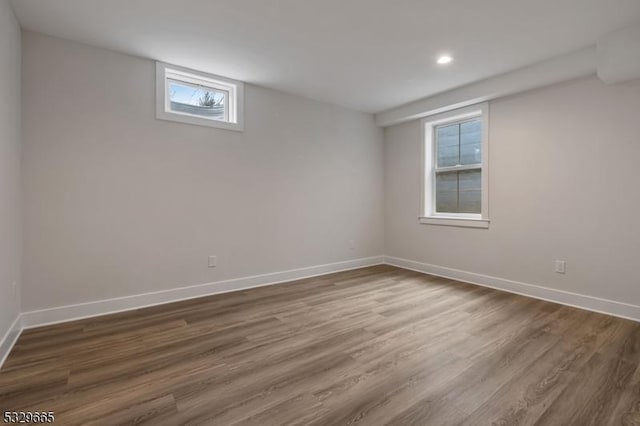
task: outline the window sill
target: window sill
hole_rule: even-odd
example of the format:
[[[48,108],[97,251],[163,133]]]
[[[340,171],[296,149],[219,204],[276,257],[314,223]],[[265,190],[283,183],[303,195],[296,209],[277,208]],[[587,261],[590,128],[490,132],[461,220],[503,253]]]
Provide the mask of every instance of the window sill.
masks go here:
[[[433,225],[448,226],[461,227],[478,228],[482,228],[486,229],[489,228],[489,220],[485,219],[466,218],[452,217],[436,217],[433,216],[429,217],[419,217],[419,223],[424,224]]]
[[[176,113],[159,110],[156,113],[156,118],[160,120],[171,121],[186,124],[217,128],[242,132],[244,129],[242,124],[225,121],[207,119]]]

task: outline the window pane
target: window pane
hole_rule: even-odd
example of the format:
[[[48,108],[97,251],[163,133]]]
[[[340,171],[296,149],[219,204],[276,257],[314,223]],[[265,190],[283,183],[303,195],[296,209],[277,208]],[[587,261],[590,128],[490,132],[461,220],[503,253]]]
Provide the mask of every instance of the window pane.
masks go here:
[[[481,181],[481,170],[458,171],[458,185],[459,189],[458,198],[458,213],[470,213],[481,214],[481,190],[482,186]]]
[[[482,128],[480,119],[469,121],[460,124],[460,165],[480,164],[482,160],[481,152],[482,146]]]
[[[440,173],[436,174],[436,212],[445,213],[455,213],[458,209],[457,205],[458,203],[458,172],[449,172],[445,173]]]
[[[459,129],[460,127],[457,123],[452,125],[444,126],[436,128],[436,136],[438,156],[438,167],[458,166],[459,158]]]
[[[226,120],[225,107],[226,100],[228,93],[224,91],[220,91],[210,88],[198,87],[172,80],[169,80],[169,88],[170,110],[174,112],[189,114],[217,120]]]
[[[468,171],[436,173],[436,213],[464,213],[481,214],[481,170],[470,170]]]

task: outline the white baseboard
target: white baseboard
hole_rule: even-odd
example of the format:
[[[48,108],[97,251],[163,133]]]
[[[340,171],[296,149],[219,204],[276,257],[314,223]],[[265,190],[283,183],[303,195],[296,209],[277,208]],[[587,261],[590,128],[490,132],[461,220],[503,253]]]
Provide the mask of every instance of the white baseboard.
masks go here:
[[[530,297],[618,317],[640,322],[640,306],[564,291],[516,281],[440,266],[389,256],[385,256],[385,263],[391,265],[428,274],[456,280]]]
[[[275,284],[332,273],[376,265],[384,263],[384,255],[366,258],[356,259],[328,264],[252,276],[154,292],[64,306],[22,313],[22,323],[25,328],[31,328],[63,322],[113,313],[217,294],[225,293],[257,287]]]
[[[21,316],[20,314],[16,316],[14,321],[3,337],[0,341],[0,369],[10,352],[18,338],[22,330],[22,325]]]
[[[381,264],[385,264],[504,291],[632,320],[640,322],[640,306],[514,281],[390,256],[371,257],[284,271],[215,282],[149,293],[26,312],[19,315],[0,342],[0,368],[23,329],[36,327],[152,306],[211,295],[282,283],[305,278]]]

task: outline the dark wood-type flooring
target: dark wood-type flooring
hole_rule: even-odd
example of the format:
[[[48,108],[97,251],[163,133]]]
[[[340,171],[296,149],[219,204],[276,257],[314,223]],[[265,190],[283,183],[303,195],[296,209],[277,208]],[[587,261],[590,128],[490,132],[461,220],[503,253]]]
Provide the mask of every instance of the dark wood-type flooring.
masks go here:
[[[377,266],[278,285],[202,298],[24,331],[0,372],[0,410],[55,411],[56,424],[243,425],[438,425],[459,424],[623,425],[640,424],[640,323],[386,266]]]

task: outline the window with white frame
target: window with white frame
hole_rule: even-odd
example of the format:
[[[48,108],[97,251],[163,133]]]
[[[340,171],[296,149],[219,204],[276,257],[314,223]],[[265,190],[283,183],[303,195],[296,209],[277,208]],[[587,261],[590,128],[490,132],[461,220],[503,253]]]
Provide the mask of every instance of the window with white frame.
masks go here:
[[[486,103],[427,117],[422,122],[424,133],[424,157],[423,202],[420,220],[423,223],[457,226],[488,227],[488,108]]]
[[[160,119],[233,130],[243,130],[243,104],[243,83],[238,81],[218,76],[158,62],[156,66],[156,117]]]

